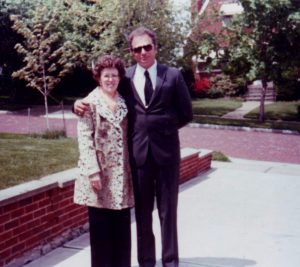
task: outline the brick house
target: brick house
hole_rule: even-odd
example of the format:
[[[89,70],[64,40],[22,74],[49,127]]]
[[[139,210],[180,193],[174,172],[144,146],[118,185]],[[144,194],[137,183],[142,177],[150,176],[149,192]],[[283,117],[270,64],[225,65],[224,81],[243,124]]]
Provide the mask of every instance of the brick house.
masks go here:
[[[217,37],[220,36],[217,40],[220,47],[224,47],[227,45],[225,40],[222,37],[221,32],[226,32],[226,28],[230,23],[232,16],[239,13],[243,12],[242,5],[236,0],[192,0],[192,18],[196,20],[196,15],[201,16],[201,20],[197,24],[197,29],[192,30],[191,34],[191,38],[193,38],[193,34],[197,39],[197,32],[207,32],[214,33]],[[194,67],[195,83],[194,89],[197,93],[201,93],[201,91],[207,91],[210,87],[210,78],[214,75],[221,73],[221,70],[217,69],[213,70],[209,72],[205,70],[204,65],[205,61],[195,57],[193,60]],[[222,53],[222,48],[217,52],[211,52],[210,57],[213,58],[217,56],[217,53]]]
[[[195,20],[197,14],[201,16],[201,20],[197,24],[197,29],[192,30],[191,37],[192,39],[194,33],[197,39],[197,31],[201,33],[205,31],[211,33],[217,36],[217,41],[220,48],[217,52],[211,52],[210,57],[212,58],[216,57],[223,52],[222,47],[229,46],[222,37],[225,32],[226,36],[226,29],[230,24],[232,17],[243,12],[243,8],[239,0],[192,0],[192,8],[193,12],[192,16]],[[221,73],[221,69],[216,69],[209,71],[205,70],[205,61],[195,57],[193,61],[195,81],[194,89],[196,93],[200,93],[209,89],[211,82],[211,77]],[[262,85],[260,79],[247,86],[247,91],[244,96],[247,101],[259,101],[261,97],[261,91]],[[276,101],[276,95],[273,83],[269,81],[266,91],[265,99],[269,101]]]

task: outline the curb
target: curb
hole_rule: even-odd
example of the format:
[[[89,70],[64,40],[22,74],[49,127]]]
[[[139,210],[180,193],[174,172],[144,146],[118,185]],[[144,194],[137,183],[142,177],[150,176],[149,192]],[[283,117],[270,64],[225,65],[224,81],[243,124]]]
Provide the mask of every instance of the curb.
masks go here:
[[[285,134],[296,135],[300,135],[300,133],[296,131],[288,130],[272,129],[258,128],[244,127],[223,125],[207,124],[193,123],[189,123],[187,127],[196,128],[214,129],[227,130],[242,131],[253,132],[257,132],[276,133]]]

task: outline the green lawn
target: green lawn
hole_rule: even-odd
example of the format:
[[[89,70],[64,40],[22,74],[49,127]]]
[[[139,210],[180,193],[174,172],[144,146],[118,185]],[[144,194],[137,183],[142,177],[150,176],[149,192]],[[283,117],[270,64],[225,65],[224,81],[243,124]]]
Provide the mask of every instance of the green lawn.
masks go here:
[[[243,101],[239,99],[200,99],[193,101],[194,122],[204,124],[210,124],[246,127],[271,129],[290,130],[300,132],[300,115],[297,108],[300,106],[300,101],[281,102],[279,101],[265,106],[265,122],[258,122],[259,112],[259,108],[257,108],[247,114],[244,119],[227,119],[221,118],[221,116],[241,106]]]
[[[194,114],[208,115],[221,116],[238,108],[242,106],[243,101],[240,99],[227,99],[224,98],[220,99],[200,99],[192,101],[193,110]]]
[[[53,139],[46,139],[29,137],[24,135],[8,134],[0,134],[0,163],[1,167],[0,172],[0,190],[11,186],[42,177],[46,175],[65,170],[76,166],[77,164],[78,154],[77,143],[76,139],[67,138]]]
[[[285,102],[279,101],[272,104],[269,104],[265,106],[265,115],[268,120],[272,120],[293,121],[300,121],[300,114],[298,114],[298,107],[300,107],[300,100],[298,101],[293,101]],[[246,118],[255,119],[258,117],[259,113],[259,108],[256,108],[245,116]]]
[[[11,134],[6,134],[0,133],[0,162],[1,166],[0,173],[0,190],[28,181],[34,180],[53,173],[76,167],[78,157],[77,140],[69,138],[51,139],[35,138],[23,135]],[[220,152],[213,152],[213,160],[226,161],[230,161],[225,155]]]

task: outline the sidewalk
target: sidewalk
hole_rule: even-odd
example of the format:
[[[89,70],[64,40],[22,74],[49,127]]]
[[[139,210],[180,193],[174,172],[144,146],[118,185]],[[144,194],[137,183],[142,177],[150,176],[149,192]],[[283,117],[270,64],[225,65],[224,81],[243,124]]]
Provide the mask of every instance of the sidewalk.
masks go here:
[[[237,109],[222,116],[222,118],[233,119],[243,119],[245,115],[251,111],[252,110],[260,106],[260,102],[258,101],[245,101],[240,108]],[[265,105],[267,105],[272,103],[274,102],[265,101]]]
[[[299,226],[300,216],[300,165],[269,162],[242,160],[233,158],[232,163],[214,162],[210,171],[180,186],[178,217],[180,267],[244,267],[248,266],[267,267],[293,267],[300,266],[300,230]],[[85,234],[26,266],[27,267],[75,267],[90,266],[90,254],[88,234]],[[132,266],[137,266],[136,249],[135,222],[132,221]],[[156,211],[154,217],[154,231],[156,236],[157,252],[157,258],[160,258],[160,246],[159,223]],[[159,260],[156,266],[161,266]]]

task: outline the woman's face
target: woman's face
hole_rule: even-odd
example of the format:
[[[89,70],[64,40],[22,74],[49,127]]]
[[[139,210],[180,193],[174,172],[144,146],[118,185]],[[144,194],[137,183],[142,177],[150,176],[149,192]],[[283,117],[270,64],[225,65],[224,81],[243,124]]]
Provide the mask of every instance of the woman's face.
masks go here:
[[[118,70],[115,68],[106,68],[102,70],[100,77],[99,83],[103,91],[108,94],[112,95],[116,92],[120,79]]]

